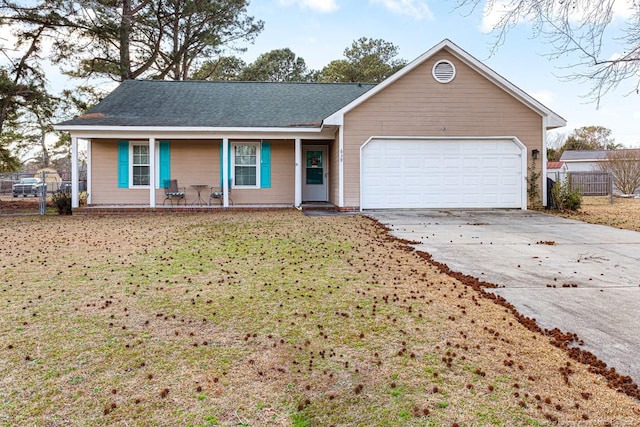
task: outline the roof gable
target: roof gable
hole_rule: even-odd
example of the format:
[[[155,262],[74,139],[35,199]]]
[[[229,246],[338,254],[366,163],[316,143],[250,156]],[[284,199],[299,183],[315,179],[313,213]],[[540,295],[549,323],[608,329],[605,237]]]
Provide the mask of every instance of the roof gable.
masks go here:
[[[127,80],[122,83],[87,114],[59,124],[60,129],[70,126],[147,126],[170,127],[194,127],[283,128],[320,127],[323,119],[375,86],[370,84],[243,82],[177,81],[147,80]]]
[[[565,126],[567,121],[552,111],[501,76],[449,40],[445,39],[371,90],[354,100],[326,119],[324,123],[331,125],[342,124],[344,115],[377,94],[415,69],[441,51],[445,50],[521,102],[542,116],[547,118],[547,129]]]

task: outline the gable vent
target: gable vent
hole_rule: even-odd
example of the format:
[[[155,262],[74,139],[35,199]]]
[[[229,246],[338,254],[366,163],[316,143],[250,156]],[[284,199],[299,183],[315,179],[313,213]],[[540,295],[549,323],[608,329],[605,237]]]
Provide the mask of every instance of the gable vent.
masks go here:
[[[455,75],[455,69],[454,65],[450,62],[446,60],[439,60],[434,66],[432,72],[433,76],[435,80],[441,83],[449,83],[454,79]]]

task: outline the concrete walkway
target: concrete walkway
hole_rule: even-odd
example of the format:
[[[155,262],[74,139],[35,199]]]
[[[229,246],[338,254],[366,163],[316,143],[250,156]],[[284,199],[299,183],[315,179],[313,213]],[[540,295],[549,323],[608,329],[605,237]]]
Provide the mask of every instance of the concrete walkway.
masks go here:
[[[577,333],[586,344],[580,348],[589,350],[621,374],[630,376],[640,384],[640,359],[634,353],[640,349],[640,233],[569,220],[537,212],[512,210],[381,210],[365,212],[391,228],[396,237],[422,242],[415,245],[416,249],[430,253],[435,260],[447,264],[451,269],[502,286],[492,291],[507,299],[523,315],[536,319],[540,326],[547,329],[558,328],[563,331]]]

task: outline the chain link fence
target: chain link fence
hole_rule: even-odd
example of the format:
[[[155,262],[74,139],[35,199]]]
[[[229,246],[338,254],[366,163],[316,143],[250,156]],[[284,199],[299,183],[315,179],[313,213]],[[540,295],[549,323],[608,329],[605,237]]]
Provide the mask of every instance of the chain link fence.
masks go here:
[[[71,193],[71,182],[63,180],[55,170],[47,169],[32,173],[8,173],[0,174],[0,215],[33,215],[58,214],[52,200],[55,195],[62,193]],[[79,181],[79,192],[86,191],[86,181]]]

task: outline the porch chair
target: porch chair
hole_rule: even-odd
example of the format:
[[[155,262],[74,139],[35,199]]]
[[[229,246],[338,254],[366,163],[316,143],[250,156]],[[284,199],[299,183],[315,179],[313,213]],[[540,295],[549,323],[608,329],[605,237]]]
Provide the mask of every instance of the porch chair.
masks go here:
[[[181,199],[186,207],[186,187],[178,187],[178,182],[176,178],[171,180],[165,180],[163,184],[165,191],[165,198],[163,202],[164,206],[168,199],[173,207],[173,199],[177,197],[177,205],[179,205]]]
[[[211,187],[210,186],[211,190],[209,201],[209,205],[211,205],[213,200],[218,200],[219,204],[223,206],[224,200],[224,195],[223,188],[219,187]],[[233,202],[231,198],[231,185],[229,185],[228,189],[229,199],[229,203],[233,206]]]

